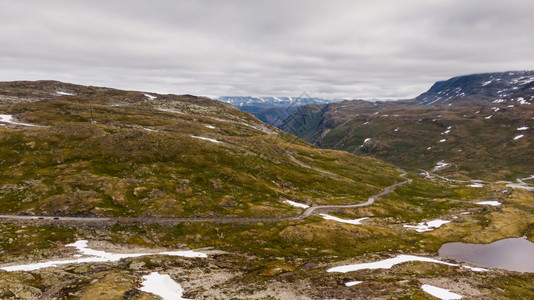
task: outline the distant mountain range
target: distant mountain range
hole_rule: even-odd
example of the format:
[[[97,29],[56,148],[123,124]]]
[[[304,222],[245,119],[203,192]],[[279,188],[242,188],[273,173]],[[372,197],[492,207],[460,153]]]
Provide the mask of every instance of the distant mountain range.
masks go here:
[[[511,72],[477,74],[455,77],[445,81],[436,82],[428,91],[415,98],[416,103],[428,105],[438,105],[456,103],[466,101],[481,101],[499,103],[532,103],[534,99],[534,71],[515,71]]]
[[[342,101],[342,99],[330,99],[310,97],[303,92],[303,95],[298,97],[265,97],[243,96],[223,96],[218,98],[218,100],[232,105],[240,110],[248,112],[252,114],[262,121],[275,126],[280,126],[287,117],[296,110],[297,107],[310,104],[325,104]]]

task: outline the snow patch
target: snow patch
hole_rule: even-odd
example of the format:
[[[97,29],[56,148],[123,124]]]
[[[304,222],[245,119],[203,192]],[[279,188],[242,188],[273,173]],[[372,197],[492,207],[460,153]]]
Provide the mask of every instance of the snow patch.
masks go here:
[[[222,142],[217,140],[205,137],[191,135],[191,137],[203,140],[212,142],[218,144],[222,143]]]
[[[71,244],[67,244],[68,247],[74,247],[86,257],[76,258],[78,259],[50,261],[24,265],[18,265],[3,267],[1,269],[7,271],[30,271],[50,267],[56,267],[60,265],[85,263],[102,262],[111,262],[118,261],[125,258],[129,258],[152,255],[163,255],[189,257],[207,257],[206,254],[190,250],[184,251],[158,252],[152,253],[136,253],[118,254],[92,249],[87,247],[88,241],[86,240],[80,240]]]
[[[431,295],[437,298],[444,300],[448,300],[461,299],[462,297],[461,295],[451,292],[448,290],[430,285],[426,284],[422,285],[422,290]]]
[[[363,281],[349,281],[351,282],[347,282],[346,281],[345,286],[349,287],[363,283]]]
[[[499,206],[503,204],[497,201],[480,201],[482,202],[476,202],[475,204],[482,205]]]
[[[142,286],[140,290],[145,292],[154,294],[161,297],[164,300],[180,300],[187,299],[182,297],[183,295],[183,289],[180,284],[175,281],[168,275],[164,274],[160,274],[157,272],[153,272],[148,275],[143,276]]]
[[[144,93],[143,95],[149,99],[150,101],[156,99],[157,97],[158,96],[154,96],[149,94]]]
[[[447,139],[442,139],[437,142],[441,143],[447,141],[445,140]]]
[[[61,95],[63,95],[72,96],[77,94],[66,92],[60,91],[56,91],[56,94]]]
[[[353,271],[368,269],[389,269],[398,264],[414,261],[426,262],[430,262],[434,263],[447,265],[452,266],[459,266],[456,264],[450,263],[430,258],[411,255],[406,255],[402,254],[392,258],[383,260],[375,262],[345,265],[331,268],[326,271],[329,272],[338,272],[345,273]]]
[[[206,127],[210,129],[215,129],[217,128],[211,125],[203,125]]]
[[[11,124],[24,126],[33,127],[39,127],[39,125],[31,124],[27,123],[17,122],[13,121],[13,116],[11,115],[0,114],[0,122],[10,123]]]
[[[304,204],[300,203],[289,200],[284,200],[283,202],[287,204],[295,207],[304,208],[308,208],[311,206]]]
[[[485,119],[491,119],[492,115],[488,115],[490,116],[485,117]]]
[[[433,168],[433,172],[439,171],[446,168],[450,166],[450,164],[445,162],[443,160],[438,162],[437,162],[435,167]]]
[[[473,183],[467,186],[472,187],[480,188],[485,186],[484,185],[480,183]]]
[[[486,272],[490,270],[487,269],[478,267],[464,266],[462,267],[465,268],[475,272]]]
[[[513,140],[517,140],[525,136],[522,134],[521,135],[515,136]]]
[[[343,219],[333,216],[326,214],[319,214],[326,220],[331,220],[343,223],[351,224],[356,225],[361,225],[363,220],[368,219],[368,217],[358,218],[360,219],[355,219],[351,220]]]
[[[418,223],[417,225],[403,225],[403,227],[408,228],[412,228],[416,230],[418,232],[422,232],[433,231],[433,230],[438,228],[445,224],[450,223],[450,221],[443,220],[439,219],[436,219],[436,220],[425,222]]]
[[[520,127],[516,129],[518,131],[522,131],[530,129],[528,128],[530,127],[522,126],[524,127]]]

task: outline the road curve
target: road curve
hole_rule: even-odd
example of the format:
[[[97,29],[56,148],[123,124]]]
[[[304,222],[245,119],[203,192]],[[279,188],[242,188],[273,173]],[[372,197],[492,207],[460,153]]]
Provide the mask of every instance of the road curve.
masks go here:
[[[15,215],[0,215],[0,220],[29,221],[40,221],[48,223],[66,223],[73,222],[99,224],[114,223],[134,223],[159,224],[194,223],[243,223],[272,222],[298,220],[303,219],[321,210],[326,211],[349,208],[362,207],[372,205],[376,199],[389,193],[399,186],[412,182],[412,178],[389,186],[379,193],[369,197],[367,201],[363,203],[342,205],[321,205],[309,207],[301,215],[293,217],[275,218],[237,218],[233,217],[197,218],[167,218],[145,217],[72,217],[50,216],[37,216]],[[399,176],[404,176],[407,174],[402,170],[403,174]]]

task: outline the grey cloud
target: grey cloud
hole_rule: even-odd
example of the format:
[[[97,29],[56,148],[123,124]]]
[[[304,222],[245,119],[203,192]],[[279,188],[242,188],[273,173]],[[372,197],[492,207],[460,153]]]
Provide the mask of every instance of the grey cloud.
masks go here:
[[[529,69],[534,67],[534,40],[532,36],[534,4],[531,0],[483,1],[438,0],[332,1],[247,1],[243,0],[153,1],[73,1],[61,0],[39,1],[22,0],[14,1],[0,0],[0,64],[0,80],[54,79],[80,83],[160,92],[208,95],[257,95],[296,96],[304,90],[314,96],[360,98],[402,98],[413,97],[429,88],[434,81],[468,73]]]

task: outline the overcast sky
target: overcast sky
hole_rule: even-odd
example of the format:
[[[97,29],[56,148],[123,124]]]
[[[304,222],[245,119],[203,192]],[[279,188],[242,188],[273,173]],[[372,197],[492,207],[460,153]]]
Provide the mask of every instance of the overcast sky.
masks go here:
[[[291,1],[258,0],[228,1],[129,0],[119,1],[0,0],[0,81],[52,79],[75,83],[168,93],[219,96],[226,95],[297,96],[306,90],[310,96],[354,98],[411,98],[427,90],[435,81],[466,74],[500,71],[534,69],[534,0],[475,0]]]

